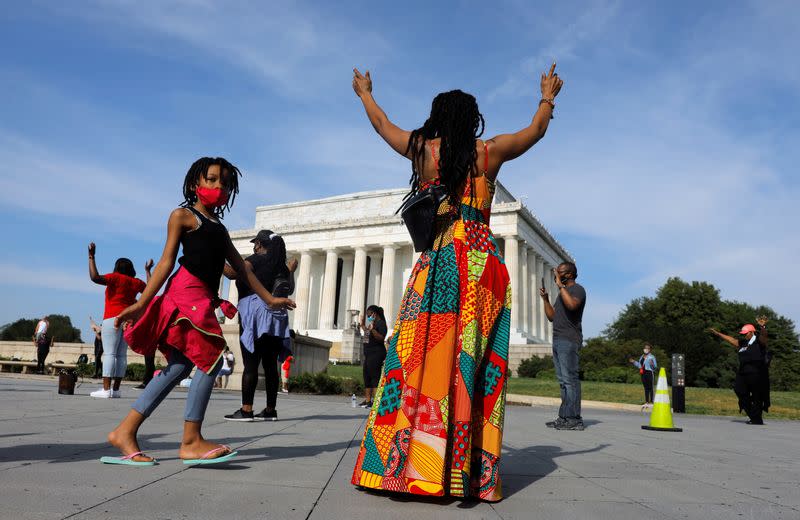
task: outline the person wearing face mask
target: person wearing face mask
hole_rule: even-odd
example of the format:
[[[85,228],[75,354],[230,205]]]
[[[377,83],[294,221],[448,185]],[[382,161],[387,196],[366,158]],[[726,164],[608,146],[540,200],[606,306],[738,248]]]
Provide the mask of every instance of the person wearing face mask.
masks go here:
[[[365,399],[358,405],[364,408],[372,408],[376,389],[380,381],[381,373],[387,352],[384,342],[387,331],[387,326],[383,309],[376,305],[370,305],[366,310],[366,319],[362,316],[360,327],[365,337],[363,371],[365,391]]]
[[[239,297],[238,307],[240,318],[240,344],[243,364],[242,379],[242,403],[240,409],[223,417],[229,422],[277,421],[276,403],[280,379],[278,368],[278,359],[287,347],[290,336],[289,319],[286,309],[273,309],[257,296],[246,280],[239,276],[230,266],[226,265],[224,272],[227,277],[235,279]],[[287,263],[286,248],[283,238],[270,230],[261,230],[253,240],[253,254],[246,259],[245,263],[262,285],[268,288],[275,297],[288,297],[294,290],[293,273],[297,266],[297,261],[293,260]],[[259,413],[253,413],[253,401],[259,377],[258,370],[260,364],[264,369],[266,387],[266,407]]]
[[[581,386],[579,378],[579,350],[583,342],[582,327],[582,318],[586,300],[586,290],[574,280],[577,278],[577,269],[574,263],[564,262],[552,270],[558,293],[555,303],[551,304],[548,292],[543,286],[540,290],[547,318],[552,323],[553,345],[553,360],[557,378],[559,382],[562,403],[559,409],[559,417],[545,425],[560,430],[584,430],[584,425],[581,414]]]
[[[756,319],[759,326],[758,331],[753,324],[745,324],[739,332],[740,337],[736,339],[711,328],[710,332],[738,349],[738,355],[740,364],[734,384],[734,390],[738,398],[740,411],[744,411],[750,417],[746,424],[757,425],[764,425],[762,413],[768,410],[770,404],[768,366],[767,361],[768,355],[767,350],[768,336],[766,325],[768,320],[766,316],[761,316]]]
[[[651,345],[645,343],[643,350],[643,355],[637,360],[630,357],[628,361],[638,368],[640,373],[645,395],[645,402],[643,408],[649,407],[653,405],[654,389],[654,374],[657,367],[657,362],[656,358],[651,352]]]

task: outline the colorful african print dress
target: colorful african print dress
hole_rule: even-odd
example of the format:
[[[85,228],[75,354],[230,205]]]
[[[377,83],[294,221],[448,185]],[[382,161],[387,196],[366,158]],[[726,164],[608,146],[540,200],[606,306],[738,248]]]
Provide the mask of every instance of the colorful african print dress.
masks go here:
[[[475,496],[488,502],[502,499],[499,470],[505,406],[511,302],[509,275],[489,226],[494,184],[483,174],[468,184],[459,208],[455,208],[446,202],[440,207],[434,248],[422,253],[409,278],[395,324],[382,374],[352,477],[352,484],[374,489],[437,496],[448,495],[460,497]]]

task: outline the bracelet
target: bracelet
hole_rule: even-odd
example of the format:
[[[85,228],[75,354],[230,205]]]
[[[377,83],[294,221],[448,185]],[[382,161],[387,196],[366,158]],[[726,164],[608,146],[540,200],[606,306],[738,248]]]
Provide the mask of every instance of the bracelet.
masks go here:
[[[548,103],[553,111],[555,108],[554,98],[543,98],[539,101],[539,105],[540,107],[542,103]],[[550,119],[554,119],[554,116],[551,112],[551,116]]]

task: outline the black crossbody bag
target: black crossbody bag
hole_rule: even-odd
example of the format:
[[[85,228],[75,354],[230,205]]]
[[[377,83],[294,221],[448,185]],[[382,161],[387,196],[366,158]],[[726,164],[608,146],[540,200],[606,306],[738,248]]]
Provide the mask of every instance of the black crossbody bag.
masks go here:
[[[399,210],[401,217],[409,232],[416,252],[422,252],[429,249],[433,246],[436,217],[440,206],[449,196],[446,185],[433,185],[417,193],[403,202]]]

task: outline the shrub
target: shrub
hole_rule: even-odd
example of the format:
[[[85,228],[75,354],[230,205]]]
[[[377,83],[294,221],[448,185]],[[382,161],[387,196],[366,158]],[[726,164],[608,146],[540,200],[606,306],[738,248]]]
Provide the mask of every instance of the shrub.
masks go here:
[[[350,395],[354,394],[358,395],[362,395],[364,391],[364,386],[362,382],[351,378],[345,378],[341,380],[342,393],[346,395]]]
[[[141,363],[131,363],[127,365],[125,377],[126,380],[133,381],[143,381],[144,377],[145,369],[145,365]]]
[[[540,371],[553,368],[553,363],[552,356],[548,356],[542,357],[534,356],[530,358],[523,360],[517,370],[517,376],[522,377],[535,378]]]
[[[78,363],[75,370],[77,375],[80,377],[89,377],[93,376],[95,372],[95,368],[93,364],[83,363]]]
[[[629,375],[631,375],[632,370],[626,367],[609,367],[589,372],[586,375],[586,379],[590,381],[608,382],[617,383],[627,383]],[[634,372],[634,375],[638,375],[638,372]]]

